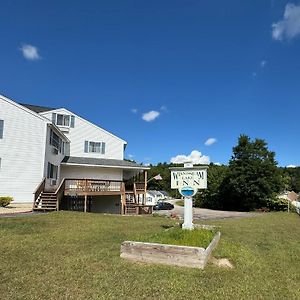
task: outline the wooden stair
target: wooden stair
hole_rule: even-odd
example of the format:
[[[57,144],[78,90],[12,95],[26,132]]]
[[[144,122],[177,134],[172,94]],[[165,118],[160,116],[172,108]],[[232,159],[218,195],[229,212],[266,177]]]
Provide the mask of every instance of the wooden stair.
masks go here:
[[[138,213],[138,209],[137,205],[135,201],[135,196],[133,192],[126,192],[125,197],[125,201],[126,205],[125,206],[125,215],[136,215]]]
[[[57,210],[57,196],[55,192],[52,192],[42,191],[39,196],[35,201],[33,206],[33,210],[36,211],[53,211]]]

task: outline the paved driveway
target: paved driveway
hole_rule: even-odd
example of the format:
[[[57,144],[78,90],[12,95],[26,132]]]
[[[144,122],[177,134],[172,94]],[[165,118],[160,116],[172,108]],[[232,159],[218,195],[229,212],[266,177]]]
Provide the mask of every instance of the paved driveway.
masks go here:
[[[234,218],[251,217],[257,216],[257,213],[240,212],[234,211],[225,211],[215,210],[200,208],[193,208],[193,216],[194,220],[213,220],[230,218]],[[184,212],[184,207],[175,204],[177,200],[169,200],[167,201],[175,205],[173,210],[165,210],[155,211],[156,213],[169,216],[172,214],[174,214],[180,218],[183,218]]]

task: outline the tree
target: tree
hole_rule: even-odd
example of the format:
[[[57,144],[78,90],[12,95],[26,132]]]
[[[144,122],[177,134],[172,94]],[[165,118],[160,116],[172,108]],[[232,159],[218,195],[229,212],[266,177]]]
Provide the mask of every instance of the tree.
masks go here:
[[[277,163],[275,160],[275,153],[268,150],[266,141],[260,139],[256,139],[252,142],[249,137],[245,135],[241,135],[238,140],[238,145],[233,148],[233,154],[229,164],[228,172],[220,187],[220,192],[224,209],[241,210],[251,210],[267,206],[271,199],[275,199],[277,195],[283,188],[280,171],[277,167]]]
[[[215,165],[211,162],[207,171],[207,189],[199,191],[195,197],[195,206],[199,207],[203,207],[213,209],[218,209],[222,207],[222,200],[220,196],[220,187],[223,181],[227,174],[228,168],[226,165]]]
[[[300,167],[295,167],[297,168],[282,168],[282,170],[285,175],[285,176],[289,177],[289,183],[287,187],[286,186],[286,190],[292,190],[298,193],[300,192]]]

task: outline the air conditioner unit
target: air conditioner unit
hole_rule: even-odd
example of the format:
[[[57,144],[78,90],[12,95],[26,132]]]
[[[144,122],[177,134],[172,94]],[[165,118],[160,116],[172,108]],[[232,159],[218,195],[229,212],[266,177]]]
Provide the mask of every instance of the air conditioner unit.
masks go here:
[[[51,179],[50,181],[50,185],[53,186],[55,186],[57,184],[57,180],[55,179]]]
[[[57,148],[53,147],[52,148],[52,154],[57,155],[58,155],[58,151],[59,152]]]

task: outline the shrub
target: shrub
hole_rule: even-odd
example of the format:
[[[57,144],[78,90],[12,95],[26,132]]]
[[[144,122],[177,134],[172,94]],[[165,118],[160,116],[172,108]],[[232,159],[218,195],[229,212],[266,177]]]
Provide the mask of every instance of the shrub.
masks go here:
[[[1,207],[5,207],[10,204],[13,200],[13,197],[7,196],[0,196],[0,205]]]
[[[267,205],[268,208],[273,211],[287,211],[288,209],[288,202],[289,200],[276,197],[278,198],[273,199],[269,199]],[[289,207],[291,212],[295,212],[296,210],[296,208],[290,203],[289,202]]]

